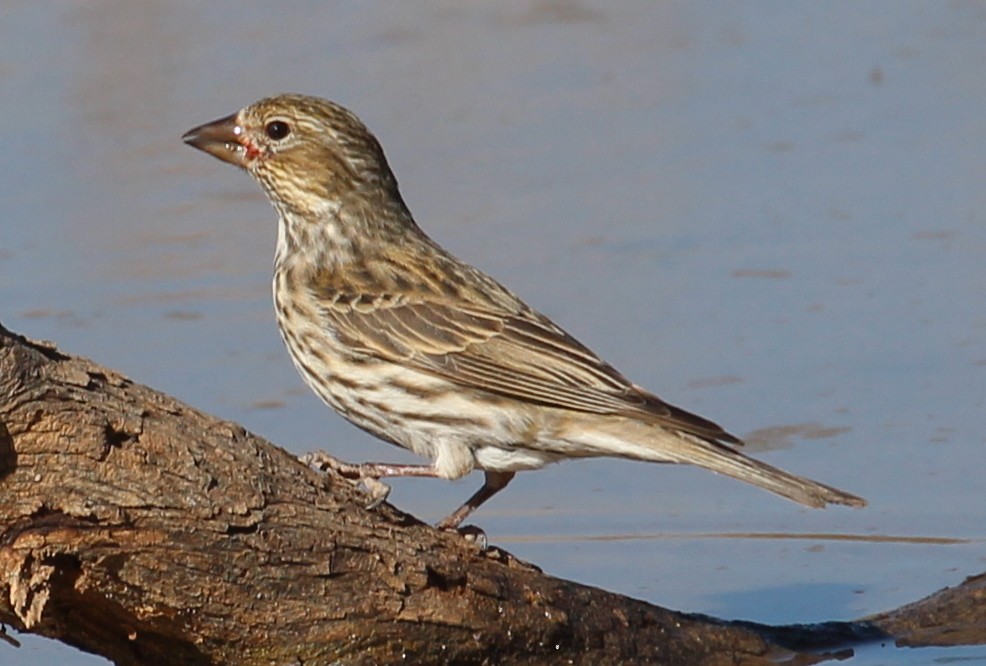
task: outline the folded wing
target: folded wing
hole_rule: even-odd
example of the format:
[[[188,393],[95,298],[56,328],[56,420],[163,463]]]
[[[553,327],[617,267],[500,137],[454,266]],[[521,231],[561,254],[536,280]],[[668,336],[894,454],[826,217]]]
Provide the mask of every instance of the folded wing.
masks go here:
[[[520,313],[500,311],[493,306],[463,305],[386,296],[345,298],[338,294],[323,301],[322,315],[341,341],[354,350],[441,377],[461,387],[554,408],[591,413],[629,416],[649,420],[661,426],[682,431],[710,441],[740,444],[739,440],[709,421],[668,404],[631,384],[623,375],[545,317],[529,310]]]

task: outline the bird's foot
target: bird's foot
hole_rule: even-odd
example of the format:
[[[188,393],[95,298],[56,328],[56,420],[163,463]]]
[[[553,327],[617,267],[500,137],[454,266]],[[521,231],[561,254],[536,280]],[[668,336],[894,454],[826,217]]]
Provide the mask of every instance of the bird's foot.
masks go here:
[[[323,451],[316,451],[300,456],[300,461],[317,471],[324,472],[330,470],[334,471],[344,478],[355,481],[357,486],[361,488],[369,495],[370,499],[366,506],[367,509],[374,509],[384,502],[389,495],[391,488],[372,473],[373,467],[367,470],[367,465],[348,463],[339,460]]]
[[[332,470],[344,477],[350,479],[360,479],[362,476],[360,469],[361,465],[343,462],[323,451],[316,451],[303,455],[299,459],[302,463],[318,471],[325,472],[323,471]]]
[[[391,487],[375,477],[369,476],[365,476],[360,479],[359,484],[370,497],[370,501],[366,505],[366,509],[373,509],[377,507],[385,501],[391,492]]]
[[[487,551],[489,548],[489,542],[486,533],[480,528],[474,525],[466,525],[456,528],[451,528],[447,531],[455,531],[467,541],[476,544],[480,551]]]

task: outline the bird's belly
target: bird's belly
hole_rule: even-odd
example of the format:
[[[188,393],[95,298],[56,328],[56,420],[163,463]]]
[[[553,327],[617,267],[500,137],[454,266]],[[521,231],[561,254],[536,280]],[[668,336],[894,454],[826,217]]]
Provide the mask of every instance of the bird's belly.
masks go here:
[[[312,375],[300,369],[310,387],[331,407],[354,424],[382,439],[433,460],[440,476],[457,479],[475,468],[499,471],[513,471],[542,467],[546,461],[544,454],[520,447],[515,416],[446,382],[386,364],[354,373],[352,367],[326,368],[322,374]],[[353,380],[354,374],[365,374],[361,380]]]
[[[490,448],[513,449],[521,439],[520,433],[531,428],[518,410],[499,405],[443,379],[402,365],[361,354],[341,344],[331,330],[315,325],[317,319],[293,317],[289,322],[279,315],[278,322],[282,337],[296,368],[310,388],[327,404],[352,423],[380,438],[434,460],[444,476],[459,477],[477,466],[486,469],[500,469],[499,463],[507,464],[509,469],[541,466],[532,460],[530,465],[518,466],[524,455],[475,457],[476,450]]]
[[[549,463],[556,462],[564,457],[548,451],[520,446],[514,446],[507,448],[496,446],[479,446],[474,452],[476,467],[489,471],[510,472],[538,469]]]

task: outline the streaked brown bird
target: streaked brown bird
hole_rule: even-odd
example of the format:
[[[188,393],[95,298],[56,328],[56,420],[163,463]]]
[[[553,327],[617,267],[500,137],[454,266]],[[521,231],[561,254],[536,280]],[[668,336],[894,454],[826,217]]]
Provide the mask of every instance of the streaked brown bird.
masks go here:
[[[431,459],[431,465],[338,464],[343,474],[375,484],[381,502],[387,489],[378,479],[389,476],[423,476],[456,479],[478,468],[485,472],[485,485],[437,526],[451,530],[520,472],[569,458],[608,456],[663,463],[689,463],[745,481],[812,508],[833,504],[864,506],[864,499],[747,457],[734,448],[743,443],[713,422],[666,403],[635,384],[494,279],[449,254],[419,228],[405,204],[379,142],[353,113],[328,100],[286,93],[259,101],[234,114],[186,132],[184,142],[244,169],[259,182],[279,216],[273,290],[278,325],[293,362],[309,386],[342,416],[378,437]]]

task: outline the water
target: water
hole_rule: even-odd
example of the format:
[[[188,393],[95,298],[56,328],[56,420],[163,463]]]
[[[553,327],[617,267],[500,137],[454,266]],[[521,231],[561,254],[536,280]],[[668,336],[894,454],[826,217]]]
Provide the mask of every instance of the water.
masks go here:
[[[984,569],[984,494],[981,483],[986,336],[984,195],[986,10],[976,3],[692,3],[508,2],[470,7],[455,2],[298,5],[291,12],[258,3],[11,3],[0,23],[0,78],[5,122],[0,135],[0,321],[16,332],[47,339],[248,428],[295,452],[325,447],[343,459],[409,461],[413,458],[349,427],[311,397],[287,360],[274,326],[268,290],[275,217],[249,178],[180,144],[181,132],[268,94],[291,90],[330,97],[354,109],[380,138],[420,225],[451,250],[501,279],[640,384],[747,437],[763,459],[867,497],[867,510],[809,511],[738,483],[698,471],[613,461],[573,462],[519,478],[475,517],[494,541],[557,575],[683,610],[772,623],[847,619],[895,607]],[[480,485],[476,476],[456,483],[422,480],[395,481],[391,502],[426,519],[437,520]],[[986,660],[986,648],[907,650],[869,646],[852,663],[948,663]],[[2,663],[105,662],[27,636],[20,652],[0,645]]]

